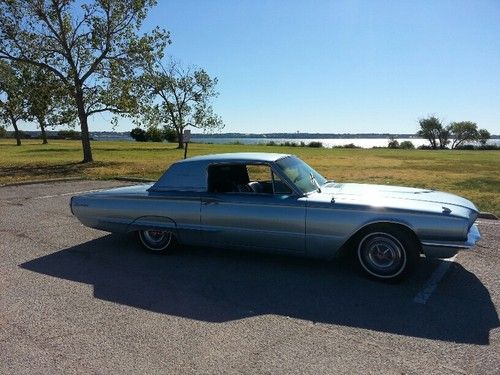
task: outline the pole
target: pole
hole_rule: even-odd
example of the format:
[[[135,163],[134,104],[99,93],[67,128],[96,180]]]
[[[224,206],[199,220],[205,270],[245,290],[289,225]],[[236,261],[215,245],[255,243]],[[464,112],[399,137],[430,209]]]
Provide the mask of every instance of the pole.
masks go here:
[[[188,144],[190,140],[191,135],[191,131],[189,129],[185,129],[182,136],[182,139],[184,143],[184,158],[185,160],[187,156]]]

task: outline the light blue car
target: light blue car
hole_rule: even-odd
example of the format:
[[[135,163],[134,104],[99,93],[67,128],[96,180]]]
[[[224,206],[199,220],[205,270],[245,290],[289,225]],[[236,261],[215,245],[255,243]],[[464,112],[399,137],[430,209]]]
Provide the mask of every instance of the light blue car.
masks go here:
[[[178,245],[202,246],[284,253],[309,257],[332,258],[345,251],[355,255],[362,270],[372,277],[384,280],[400,280],[412,270],[422,254],[426,257],[448,258],[454,256],[458,250],[470,249],[481,238],[475,223],[479,211],[471,201],[458,196],[432,190],[380,185],[345,183],[329,181],[294,155],[267,153],[231,153],[195,157],[173,163],[156,183],[111,189],[71,197],[71,212],[86,226],[110,232],[136,232],[143,247],[154,252],[168,252]]]

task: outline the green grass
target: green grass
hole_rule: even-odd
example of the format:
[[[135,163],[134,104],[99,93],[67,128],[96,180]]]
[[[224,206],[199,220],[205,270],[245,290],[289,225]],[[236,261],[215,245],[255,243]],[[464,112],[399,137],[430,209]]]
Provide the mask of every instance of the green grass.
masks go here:
[[[472,200],[480,209],[500,215],[500,151],[479,151],[363,149],[337,149],[230,144],[226,145],[206,144],[189,144],[189,156],[214,153],[252,151],[288,153],[297,155],[327,177],[336,181],[353,182],[361,182],[433,188],[458,194]],[[105,179],[119,176],[138,177],[156,179],[174,161],[183,158],[183,150],[177,150],[173,144],[123,142],[93,142],[92,146],[95,162],[90,164],[79,164],[82,157],[80,141],[49,141],[49,145],[41,145],[39,141],[23,141],[22,147],[15,146],[14,140],[0,140],[0,184],[37,179],[79,176],[91,179]]]

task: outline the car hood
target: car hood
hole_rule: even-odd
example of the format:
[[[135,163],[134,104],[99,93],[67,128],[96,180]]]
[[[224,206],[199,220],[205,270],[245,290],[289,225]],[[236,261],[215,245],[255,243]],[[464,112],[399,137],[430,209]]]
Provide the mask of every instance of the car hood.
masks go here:
[[[457,195],[433,190],[386,185],[359,184],[353,183],[327,183],[321,187],[321,195],[331,196],[336,199],[347,200],[358,200],[364,202],[373,202],[370,204],[375,204],[379,202],[390,206],[395,205],[402,208],[406,205],[413,206],[420,201],[419,207],[425,207],[426,204],[441,205],[441,209],[463,208],[478,212],[476,206],[470,201]]]

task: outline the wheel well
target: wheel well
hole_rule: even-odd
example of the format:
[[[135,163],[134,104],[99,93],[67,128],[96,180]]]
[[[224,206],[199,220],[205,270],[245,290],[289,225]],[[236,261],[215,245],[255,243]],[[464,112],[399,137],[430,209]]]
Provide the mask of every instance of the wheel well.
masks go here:
[[[422,248],[420,240],[412,229],[405,225],[400,223],[390,222],[377,222],[366,225],[359,229],[353,234],[350,237],[342,246],[340,250],[340,254],[347,254],[350,250],[354,248],[357,242],[360,241],[363,236],[369,232],[376,230],[387,230],[387,228],[397,229],[406,233],[414,242],[417,246],[421,254],[422,252]]]
[[[161,230],[171,230],[175,235],[177,230],[176,222],[170,218],[165,216],[142,216],[137,218],[132,222],[128,225],[127,232],[134,232],[140,230],[156,229]]]

